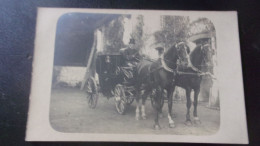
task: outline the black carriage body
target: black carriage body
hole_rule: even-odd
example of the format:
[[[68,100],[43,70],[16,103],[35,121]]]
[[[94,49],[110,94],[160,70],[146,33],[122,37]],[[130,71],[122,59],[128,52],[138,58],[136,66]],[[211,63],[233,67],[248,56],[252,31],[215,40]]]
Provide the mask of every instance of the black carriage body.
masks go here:
[[[108,97],[112,97],[113,95],[112,91],[113,92],[116,85],[123,82],[123,77],[121,73],[119,73],[118,68],[122,67],[125,63],[125,60],[123,56],[119,54],[113,54],[105,55],[101,54],[103,55],[97,55],[96,62],[96,71],[99,77],[100,90],[102,93],[104,95]]]

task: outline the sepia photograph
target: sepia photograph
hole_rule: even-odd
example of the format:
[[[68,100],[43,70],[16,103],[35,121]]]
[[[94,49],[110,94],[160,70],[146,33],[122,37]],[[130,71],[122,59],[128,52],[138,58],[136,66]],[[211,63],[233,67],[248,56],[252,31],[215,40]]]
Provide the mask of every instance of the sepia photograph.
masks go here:
[[[169,11],[135,10],[64,9],[39,8],[38,12],[37,29],[35,44],[35,56],[33,64],[33,76],[27,127],[27,141],[131,141],[154,142],[180,142],[235,143],[248,143],[245,113],[241,65],[236,12]],[[42,127],[37,127],[38,123],[42,123]],[[232,106],[233,100],[237,103]],[[242,113],[240,116],[234,113]]]
[[[217,53],[215,29],[214,25],[208,18],[198,17],[163,15],[154,16],[148,15],[126,15],[83,13],[68,13],[61,16],[58,21],[56,35],[50,109],[50,122],[52,127],[59,132],[123,133],[136,134],[165,134],[188,135],[210,135],[217,132],[220,124],[220,111],[217,81],[217,62],[216,57]]]

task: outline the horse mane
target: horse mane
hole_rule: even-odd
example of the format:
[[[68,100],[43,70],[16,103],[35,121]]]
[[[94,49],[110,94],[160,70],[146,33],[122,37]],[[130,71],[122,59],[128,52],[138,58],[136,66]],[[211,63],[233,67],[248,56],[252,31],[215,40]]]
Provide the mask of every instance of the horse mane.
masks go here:
[[[177,54],[177,52],[175,46],[174,45],[168,49],[167,50],[163,55],[163,56],[165,59],[166,64],[170,67],[172,68],[176,68],[177,56],[177,55],[174,56],[176,57],[171,56],[174,54]]]
[[[168,58],[169,56],[168,55],[174,54],[173,51],[175,50],[176,53],[176,49],[174,45],[173,46],[166,50],[163,55],[165,57],[163,58]]]
[[[194,48],[190,54],[190,60],[192,64],[196,67],[200,68],[200,66],[199,66],[201,63],[201,46],[198,46]]]

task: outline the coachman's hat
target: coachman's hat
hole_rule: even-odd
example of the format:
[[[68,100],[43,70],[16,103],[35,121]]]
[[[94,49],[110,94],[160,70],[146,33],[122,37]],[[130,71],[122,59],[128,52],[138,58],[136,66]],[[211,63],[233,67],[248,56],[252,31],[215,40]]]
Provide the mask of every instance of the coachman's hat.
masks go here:
[[[129,42],[129,44],[135,44],[135,39],[131,38]]]
[[[155,50],[157,50],[159,54],[162,54],[164,52],[164,48],[162,47],[156,47]]]

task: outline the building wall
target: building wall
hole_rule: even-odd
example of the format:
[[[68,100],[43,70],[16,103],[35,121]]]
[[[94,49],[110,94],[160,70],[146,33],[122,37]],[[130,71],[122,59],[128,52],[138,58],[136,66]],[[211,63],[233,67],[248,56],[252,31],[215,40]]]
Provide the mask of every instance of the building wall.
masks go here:
[[[53,77],[56,80],[53,80],[53,85],[60,85],[64,86],[75,87],[80,86],[82,81],[83,81],[86,70],[86,67],[81,67],[63,66],[55,66],[54,68]]]

